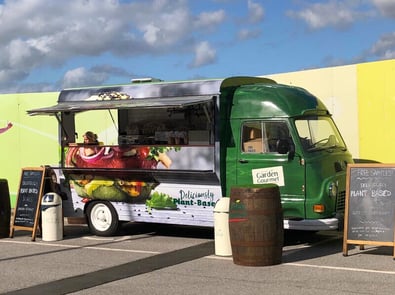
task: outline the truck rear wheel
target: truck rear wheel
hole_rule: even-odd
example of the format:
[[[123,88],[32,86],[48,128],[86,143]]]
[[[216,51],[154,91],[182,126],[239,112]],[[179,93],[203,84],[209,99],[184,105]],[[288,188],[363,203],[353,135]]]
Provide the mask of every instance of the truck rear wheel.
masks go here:
[[[105,201],[92,201],[88,206],[86,211],[88,223],[89,228],[92,234],[99,236],[111,236],[116,234],[119,229],[120,224],[117,213],[114,208],[109,202]]]

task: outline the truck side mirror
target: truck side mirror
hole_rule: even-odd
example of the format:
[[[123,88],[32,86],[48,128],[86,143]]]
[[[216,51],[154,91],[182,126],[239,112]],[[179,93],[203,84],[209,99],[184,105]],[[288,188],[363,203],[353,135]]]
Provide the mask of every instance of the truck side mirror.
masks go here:
[[[290,160],[294,158],[295,154],[295,148],[291,140],[285,139],[279,139],[277,142],[277,152],[280,154],[285,154],[289,153],[289,158]]]
[[[287,154],[290,149],[290,145],[288,140],[286,139],[279,139],[276,144],[277,146],[277,152],[280,154]]]

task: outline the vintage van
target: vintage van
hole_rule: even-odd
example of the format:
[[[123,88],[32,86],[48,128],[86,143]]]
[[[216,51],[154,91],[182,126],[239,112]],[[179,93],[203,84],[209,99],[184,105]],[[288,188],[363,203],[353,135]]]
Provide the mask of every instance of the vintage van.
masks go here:
[[[304,89],[278,84],[271,79],[252,77],[233,77],[224,79],[166,82],[161,81],[61,90],[57,105],[28,111],[32,115],[52,115],[58,120],[61,155],[60,165],[52,165],[51,170],[55,171],[59,182],[56,190],[63,196],[64,215],[70,217],[82,217],[86,216],[91,232],[97,235],[114,235],[121,223],[130,221],[205,226],[214,226],[213,210],[217,201],[222,197],[229,197],[232,186],[276,183],[280,189],[285,229],[310,230],[330,230],[340,228],[344,211],[346,167],[353,160],[328,110],[320,100]],[[80,121],[87,125],[84,115],[107,111],[112,123],[111,131],[95,130],[98,124],[95,120],[90,119],[89,129],[100,135],[107,131],[106,138],[115,137],[115,142],[99,142],[93,145],[78,143],[77,135],[85,132],[78,126]],[[95,152],[87,155],[87,149]]]

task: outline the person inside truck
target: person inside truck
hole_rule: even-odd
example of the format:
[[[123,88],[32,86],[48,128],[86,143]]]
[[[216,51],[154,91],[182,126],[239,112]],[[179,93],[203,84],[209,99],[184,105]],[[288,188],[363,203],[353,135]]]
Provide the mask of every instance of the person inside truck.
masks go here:
[[[98,147],[99,143],[97,134],[96,134],[91,131],[88,131],[83,135],[84,145],[95,145],[91,147],[88,146],[84,147],[83,152],[85,156],[91,156],[97,153],[98,151]]]

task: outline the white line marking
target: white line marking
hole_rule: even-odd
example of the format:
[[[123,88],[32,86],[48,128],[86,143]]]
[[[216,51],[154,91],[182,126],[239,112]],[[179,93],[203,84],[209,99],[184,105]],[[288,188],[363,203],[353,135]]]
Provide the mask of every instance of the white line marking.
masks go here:
[[[233,260],[233,257],[231,256],[223,256],[212,255],[204,257],[205,258],[220,260]]]
[[[325,266],[319,265],[321,266],[308,264],[292,263],[284,263],[284,265],[288,265],[302,267],[318,268],[325,269],[339,270],[346,271],[362,272],[373,273],[390,274],[395,275],[395,271],[386,271],[367,269],[352,268],[344,267]]]
[[[31,242],[15,241],[0,240],[0,242],[7,243],[25,244],[28,245],[41,245],[54,247],[63,248],[84,249],[91,249],[103,251],[118,252],[140,253],[147,254],[160,254],[163,252],[153,251],[135,250],[125,249],[113,248],[109,248],[90,246],[83,246],[64,244],[52,244],[43,242],[35,243]]]
[[[282,265],[298,266],[299,267],[314,268],[327,269],[334,270],[349,271],[360,272],[373,273],[388,274],[395,275],[395,271],[386,271],[367,269],[360,269],[356,268],[340,267],[329,266],[315,265],[308,264],[294,263],[282,263]],[[230,260],[234,259],[232,257],[228,257],[218,256],[213,255],[211,256],[206,256],[205,258],[215,259],[220,260]]]
[[[114,248],[109,248],[89,246],[83,246],[64,244],[53,244],[42,242],[37,243],[31,242],[20,241],[10,240],[0,240],[0,243],[10,243],[32,245],[41,245],[55,247],[63,248],[82,249],[92,249],[101,251],[120,252],[136,253],[149,254],[160,254],[164,252],[152,251],[134,250]],[[333,270],[348,271],[358,272],[386,274],[395,275],[395,271],[389,271],[368,269],[364,269],[344,267],[327,266],[297,263],[282,263],[282,265],[286,265],[293,266],[311,268],[316,268]],[[211,255],[203,257],[206,258],[220,260],[233,260],[232,256],[222,256]]]

